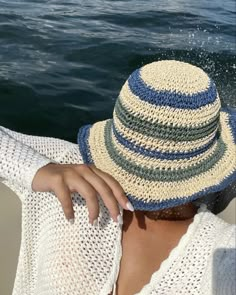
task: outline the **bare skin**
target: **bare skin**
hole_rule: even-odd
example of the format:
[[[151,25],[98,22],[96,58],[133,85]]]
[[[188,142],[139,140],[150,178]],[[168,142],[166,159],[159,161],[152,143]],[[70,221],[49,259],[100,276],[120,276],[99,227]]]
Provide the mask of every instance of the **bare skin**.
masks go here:
[[[153,273],[159,269],[160,265],[170,254],[171,250],[177,246],[181,237],[185,234],[197,211],[197,210],[191,203],[186,205],[176,207],[170,210],[165,215],[166,210],[155,211],[159,215],[156,220],[152,219],[155,212],[139,211],[132,212],[128,211],[124,211],[123,216],[124,223],[122,229],[122,256],[120,264],[120,270],[117,281],[116,295],[132,295],[139,292],[150,280]],[[181,213],[177,218],[178,212]]]

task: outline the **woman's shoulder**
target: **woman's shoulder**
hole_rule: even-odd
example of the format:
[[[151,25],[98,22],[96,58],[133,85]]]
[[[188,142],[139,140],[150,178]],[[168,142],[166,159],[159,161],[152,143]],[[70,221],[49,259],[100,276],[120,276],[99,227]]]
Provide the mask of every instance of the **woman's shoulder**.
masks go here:
[[[215,248],[224,247],[228,247],[226,248],[232,247],[236,248],[236,224],[232,224],[227,222],[221,217],[209,211],[208,210],[205,214],[205,219],[203,219],[203,221],[201,225],[206,231],[210,231],[213,239],[215,243]]]
[[[236,225],[227,222],[219,216],[209,211],[203,213],[204,216],[200,225],[200,230],[203,235],[197,237],[198,241],[201,246],[199,250],[199,259],[206,258],[201,261],[203,267],[202,271],[204,275],[202,279],[202,294],[233,294],[230,290],[235,287],[236,264],[235,260],[236,254]]]
[[[193,229],[189,232],[191,232],[192,240],[198,244],[202,246],[211,248],[213,250],[218,247],[229,247],[229,245],[235,245],[236,235],[236,224],[231,224],[227,222],[222,218],[209,210],[204,206],[202,207],[195,216],[193,223],[191,226]]]

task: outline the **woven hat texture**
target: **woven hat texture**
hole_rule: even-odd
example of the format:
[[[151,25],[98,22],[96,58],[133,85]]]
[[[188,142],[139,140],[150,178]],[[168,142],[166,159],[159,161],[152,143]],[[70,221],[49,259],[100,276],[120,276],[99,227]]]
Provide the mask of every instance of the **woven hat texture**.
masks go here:
[[[148,64],[134,71],[125,82],[116,101],[112,118],[83,126],[79,130],[77,140],[85,163],[92,163],[100,169],[112,175],[122,186],[128,198],[136,210],[157,210],[177,206],[197,199],[208,193],[220,191],[236,180],[236,110],[222,108],[221,101],[214,82],[202,69],[191,64],[174,60],[163,60]]]

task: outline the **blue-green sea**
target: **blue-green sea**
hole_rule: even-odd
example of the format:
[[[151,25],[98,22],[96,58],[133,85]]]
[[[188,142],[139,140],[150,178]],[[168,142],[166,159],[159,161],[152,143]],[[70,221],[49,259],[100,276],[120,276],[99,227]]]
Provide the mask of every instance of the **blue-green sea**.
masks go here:
[[[223,105],[236,106],[236,13],[235,0],[200,0],[196,1],[178,0],[139,0],[85,0],[0,0],[0,125],[23,133],[62,138],[75,143],[78,129],[82,125],[111,117],[115,101],[122,85],[133,70],[149,62],[162,59],[175,59],[189,62],[201,67],[215,80]]]

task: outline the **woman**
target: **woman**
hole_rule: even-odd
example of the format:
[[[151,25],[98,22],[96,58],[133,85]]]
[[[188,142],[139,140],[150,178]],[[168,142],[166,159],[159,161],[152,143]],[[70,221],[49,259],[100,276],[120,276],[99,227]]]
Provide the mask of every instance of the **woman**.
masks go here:
[[[1,127],[0,164],[2,181],[18,194],[22,202],[22,240],[13,294],[20,295],[98,294],[102,295],[115,294],[122,295],[143,294],[233,294],[235,259],[235,225],[228,224],[213,213],[223,209],[227,189],[232,197],[235,189],[236,171],[236,117],[235,112],[221,108],[221,102],[214,83],[203,70],[190,64],[172,60],[154,62],[134,71],[123,86],[116,102],[112,118],[81,127],[78,133],[78,145],[60,139],[27,135]],[[64,214],[70,222],[65,221]]]

